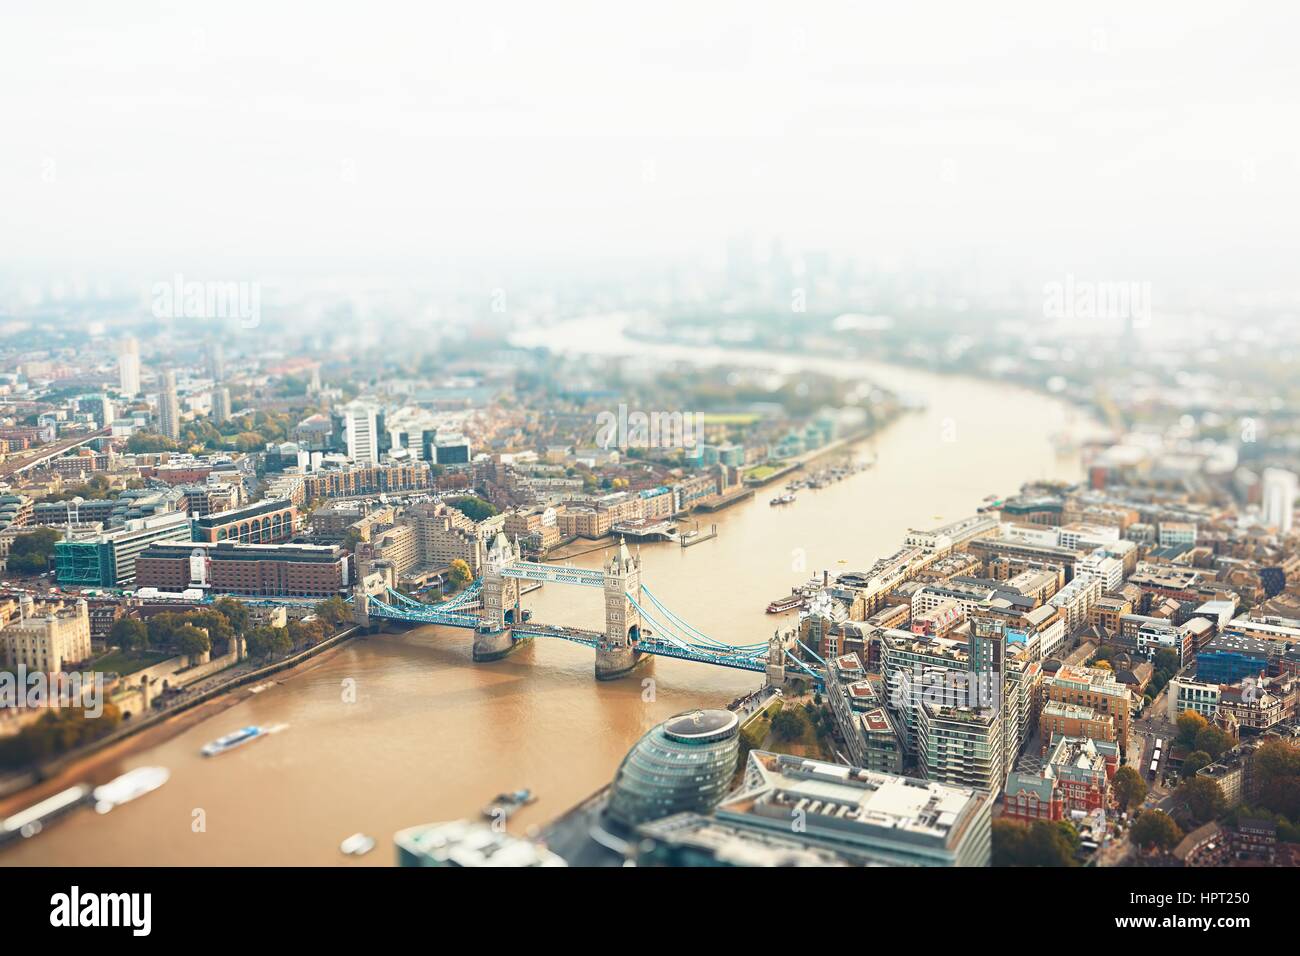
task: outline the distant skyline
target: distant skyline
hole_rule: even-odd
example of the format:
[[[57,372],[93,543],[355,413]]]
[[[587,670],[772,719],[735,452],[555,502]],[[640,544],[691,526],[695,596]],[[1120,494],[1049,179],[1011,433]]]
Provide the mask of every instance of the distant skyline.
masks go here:
[[[1010,276],[1075,274],[1211,288],[1294,289],[1294,226],[1300,207],[1300,68],[1293,51],[1300,15],[1290,4],[1179,3],[1135,10],[1122,3],[1046,9],[1035,3],[885,7],[845,5],[665,4],[642,13],[597,3],[437,9],[382,3],[293,7],[234,1],[219,8],[170,9],[158,2],[11,9],[0,34],[0,107],[6,147],[0,154],[0,276],[67,271],[157,275],[435,271],[457,263],[589,263],[592,274],[638,262],[718,261],[729,239],[746,235],[882,264],[977,267]]]

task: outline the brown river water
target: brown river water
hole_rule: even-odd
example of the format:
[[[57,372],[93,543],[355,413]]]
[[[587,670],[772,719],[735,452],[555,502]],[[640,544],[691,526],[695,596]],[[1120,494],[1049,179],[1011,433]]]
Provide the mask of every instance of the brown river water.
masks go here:
[[[686,708],[721,705],[760,686],[762,675],[691,662],[656,658],[619,682],[596,683],[591,650],[561,641],[538,639],[499,663],[473,664],[467,631],[426,627],[350,641],[305,669],[160,743],[129,753],[86,774],[95,783],[142,764],[168,767],[172,778],[159,790],[103,816],[77,809],[32,839],[0,850],[0,865],[387,865],[393,863],[392,834],[404,826],[476,815],[497,792],[528,786],[540,798],[510,822],[517,833],[544,823],[607,782],[627,749],[653,724]],[[925,397],[926,410],[910,413],[854,450],[877,456],[876,466],[778,509],[767,503],[785,484],[776,481],[745,502],[700,520],[718,523],[719,538],[685,549],[665,542],[642,547],[643,580],[676,615],[714,638],[733,643],[760,642],[795,615],[766,615],[765,605],[822,570],[861,569],[899,546],[906,531],[971,514],[987,494],[1009,494],[1028,478],[1079,478],[1079,458],[1058,456],[1048,438],[1073,418],[1068,409],[1052,399],[1003,384],[946,377],[864,363],[821,362],[835,370]],[[602,627],[601,593],[550,584],[524,598],[539,622]],[[288,724],[284,731],[211,760],[198,754],[203,743],[248,724]],[[358,830],[377,838],[376,851],[358,860],[340,855],[339,841]],[[598,567],[602,552],[573,558],[575,565]]]

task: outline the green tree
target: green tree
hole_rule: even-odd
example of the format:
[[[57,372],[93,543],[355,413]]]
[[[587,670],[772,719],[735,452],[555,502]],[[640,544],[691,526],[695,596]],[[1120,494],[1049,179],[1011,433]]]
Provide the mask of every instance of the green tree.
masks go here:
[[[174,612],[163,612],[150,616],[147,620],[148,642],[152,647],[169,647],[174,645],[176,633],[185,622],[184,616]]]
[[[250,614],[247,607],[240,601],[224,596],[213,604],[213,608],[224,617],[235,634],[242,635],[247,631],[250,621]]]
[[[246,648],[250,657],[262,659],[269,657],[273,652],[275,640],[274,633],[275,629],[267,626],[257,626],[245,633]]]
[[[234,631],[225,616],[215,609],[204,609],[188,613],[185,617],[188,624],[206,631],[210,640],[210,647],[220,646],[228,650],[230,643],[234,636]]]
[[[282,628],[262,626],[252,629],[246,636],[247,648],[250,656],[258,658],[269,658],[279,654],[283,654],[292,649],[293,643],[288,628]]]
[[[480,498],[473,496],[468,496],[451,502],[451,505],[476,522],[482,521],[498,514],[498,509],[490,503]]]
[[[790,708],[784,708],[773,720],[771,726],[772,733],[779,739],[786,742],[797,740],[803,737],[807,727],[806,719],[795,710]]]
[[[1157,847],[1166,850],[1173,849],[1182,839],[1184,834],[1177,824],[1168,814],[1156,809],[1149,809],[1142,812],[1130,831],[1133,842],[1140,847],[1145,848]]]
[[[1213,761],[1209,753],[1202,750],[1197,750],[1187,755],[1183,760],[1180,771],[1183,776],[1188,777],[1194,775],[1198,771],[1206,766],[1210,765]]]
[[[1126,765],[1116,770],[1112,783],[1116,799],[1121,808],[1126,810],[1139,806],[1146,797],[1148,790],[1148,786],[1141,776],[1133,767]]]
[[[153,453],[165,451],[178,451],[181,444],[157,432],[140,431],[131,435],[127,443],[127,450],[131,453]]]
[[[272,628],[271,648],[273,653],[278,655],[287,654],[293,647],[293,641],[290,635],[288,628],[278,628]]]
[[[174,642],[180,653],[192,658],[211,650],[211,642],[208,634],[199,628],[187,623],[178,628],[174,634]]]
[[[319,603],[315,607],[315,616],[332,630],[337,628],[350,620],[350,613],[347,603],[340,597],[336,595]]]
[[[18,535],[12,542],[6,568],[13,574],[39,574],[48,570],[55,545],[62,536],[60,532],[49,528],[42,528],[31,532]]]
[[[1073,865],[1075,851],[1078,844],[1078,835],[1068,823],[1041,821],[1026,825],[1013,820],[999,818],[992,822],[993,866],[1040,867],[1064,867]]]
[[[300,621],[290,622],[286,629],[290,644],[294,647],[310,647],[320,642],[326,634],[327,627],[323,621],[318,619],[313,621]]]
[[[1259,786],[1259,802],[1264,808],[1287,817],[1292,824],[1300,824],[1300,747],[1279,739],[1262,744],[1255,753],[1253,765]]]
[[[1181,666],[1181,662],[1177,652],[1167,649],[1158,649],[1153,658],[1153,676],[1147,688],[1153,699],[1161,692]]]
[[[1188,749],[1195,749],[1197,735],[1208,725],[1206,719],[1194,711],[1186,710],[1176,720],[1178,742]]]
[[[1226,801],[1221,789],[1216,781],[1203,776],[1194,776],[1187,779],[1178,787],[1177,795],[1186,802],[1190,814],[1197,824],[1202,824],[1219,818],[1226,810]]]
[[[1215,761],[1233,746],[1233,741],[1230,736],[1218,728],[1208,724],[1196,734],[1194,745],[1197,751],[1202,751],[1208,754]]]
[[[112,626],[108,634],[108,643],[125,651],[140,649],[146,646],[148,642],[148,627],[141,621],[134,618],[119,618]]]

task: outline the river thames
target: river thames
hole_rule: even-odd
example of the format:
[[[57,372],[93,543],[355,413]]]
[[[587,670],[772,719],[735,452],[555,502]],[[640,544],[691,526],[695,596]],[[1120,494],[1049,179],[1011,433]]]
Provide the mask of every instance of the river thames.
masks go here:
[[[137,765],[169,767],[172,779],[159,790],[102,817],[87,809],[76,811],[33,839],[0,851],[0,864],[165,865],[391,865],[393,832],[406,826],[478,814],[497,792],[528,786],[540,798],[510,821],[516,833],[546,822],[608,781],[627,749],[653,724],[682,709],[723,704],[760,686],[762,675],[683,661],[656,658],[616,683],[594,681],[592,651],[560,640],[536,640],[502,662],[474,664],[468,632],[430,627],[352,640],[307,668],[160,743],[130,752],[86,775],[96,784]],[[802,491],[790,507],[768,506],[781,483],[701,521],[718,523],[718,538],[687,549],[664,543],[643,546],[643,580],[679,617],[714,638],[733,643],[758,642],[797,618],[765,614],[765,605],[818,572],[863,569],[900,546],[905,531],[970,515],[988,494],[1010,494],[1028,479],[1079,479],[1078,456],[1060,457],[1048,439],[1073,419],[1069,409],[1048,397],[1007,385],[849,361],[819,360],[805,364],[923,397],[925,409],[908,413],[854,450],[876,458],[875,466],[819,491]],[[604,619],[600,594],[550,585],[524,598],[539,622],[600,627]],[[202,744],[247,724],[281,724],[287,730],[212,760],[199,755]],[[791,356],[691,353],[694,358],[791,368]],[[358,860],[340,855],[339,841],[358,830],[376,837],[376,851]],[[598,568],[604,554],[595,551],[573,559],[575,565]],[[603,334],[601,351],[625,350],[629,344]]]

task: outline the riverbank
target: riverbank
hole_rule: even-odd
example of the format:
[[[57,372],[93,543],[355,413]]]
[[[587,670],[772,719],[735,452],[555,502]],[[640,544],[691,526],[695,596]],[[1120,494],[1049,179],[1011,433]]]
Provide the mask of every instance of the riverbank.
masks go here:
[[[155,793],[104,816],[73,812],[39,837],[0,850],[0,865],[392,865],[392,853],[378,850],[361,859],[341,856],[338,842],[358,830],[383,841],[399,829],[429,821],[477,818],[483,803],[499,792],[527,787],[540,797],[510,820],[510,832],[525,834],[579,805],[612,779],[631,746],[656,724],[682,711],[713,708],[756,691],[762,675],[656,656],[632,679],[596,682],[591,649],[562,640],[537,640],[495,664],[473,664],[471,635],[460,629],[426,627],[349,643],[305,674],[255,695],[237,695],[239,703],[215,719],[101,770],[106,776],[142,764],[168,767],[172,780]],[[666,542],[642,546],[642,579],[666,606],[700,632],[725,643],[750,643],[771,635],[777,622],[764,611],[770,600],[825,570],[865,569],[879,556],[894,552],[909,529],[967,516],[993,489],[1009,493],[1027,479],[1079,480],[1078,460],[1059,456],[1044,438],[1062,428],[1066,409],[1029,392],[999,384],[874,368],[843,370],[859,378],[889,378],[926,401],[868,439],[876,465],[805,496],[792,508],[771,508],[763,497],[717,513],[718,538],[688,550]],[[549,585],[526,597],[535,620],[587,629],[604,618],[603,597],[594,590]],[[288,724],[291,730],[216,761],[198,755],[203,743],[237,726]],[[607,557],[594,542],[575,542],[574,566],[598,570]],[[206,812],[207,835],[190,830],[195,807]],[[1005,427],[1007,409],[1014,409],[1017,427]],[[354,689],[354,700],[341,700],[340,687]]]
[[[159,744],[249,698],[257,692],[254,688],[276,674],[284,675],[274,683],[284,683],[309,669],[360,632],[359,628],[352,627],[291,657],[232,677],[173,707],[120,727],[112,733],[73,752],[55,757],[36,768],[0,781],[0,818],[81,781],[99,769],[122,758]]]

